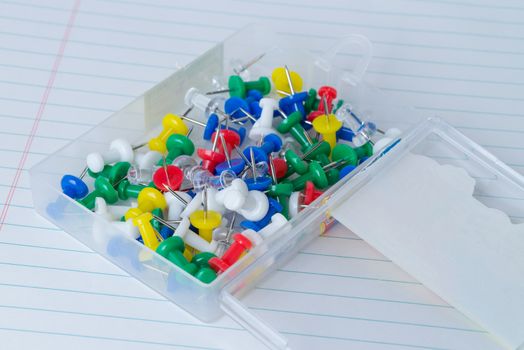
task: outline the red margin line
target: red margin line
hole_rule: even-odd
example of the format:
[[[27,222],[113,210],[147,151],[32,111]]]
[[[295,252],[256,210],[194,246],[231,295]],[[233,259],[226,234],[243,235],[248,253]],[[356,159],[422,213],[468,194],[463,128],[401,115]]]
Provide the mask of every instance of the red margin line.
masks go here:
[[[9,208],[15,192],[30,149],[38,128],[41,119],[46,107],[49,96],[53,88],[54,82],[66,48],[80,5],[81,0],[76,0],[70,14],[70,16],[61,41],[59,49],[54,61],[52,70],[38,109],[33,125],[26,143],[14,177],[0,217],[0,231],[2,230]]]

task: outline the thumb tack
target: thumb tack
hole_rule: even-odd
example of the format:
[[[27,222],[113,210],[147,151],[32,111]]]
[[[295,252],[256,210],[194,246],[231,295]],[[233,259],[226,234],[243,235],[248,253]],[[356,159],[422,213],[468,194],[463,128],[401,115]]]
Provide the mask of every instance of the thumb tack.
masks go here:
[[[258,140],[268,134],[275,133],[275,131],[272,126],[273,122],[273,113],[278,107],[277,101],[271,98],[262,98],[259,103],[260,107],[262,108],[260,117],[254,124],[251,130],[248,135],[251,140]]]
[[[210,116],[213,112],[214,113],[220,112],[220,108],[224,103],[225,98],[219,97],[214,97],[212,98],[207,95],[202,94],[197,88],[192,88],[187,91],[184,100],[187,106],[193,106],[199,110],[205,113],[206,116]],[[223,112],[220,114],[224,114]]]
[[[202,192],[203,210],[196,210],[189,216],[191,224],[198,229],[199,235],[203,237],[206,241],[210,242],[212,239],[212,235],[213,229],[217,228],[221,223],[221,216],[219,212],[208,210],[208,203],[207,188],[206,186]]]
[[[183,182],[184,176],[182,170],[177,167],[173,165],[169,165],[157,169],[153,175],[152,180],[156,187],[162,191],[166,191],[165,185],[174,190],[178,190]]]
[[[156,238],[160,235],[156,233],[151,223],[152,218],[153,220],[153,216],[150,212],[145,212],[136,217],[132,219],[133,224],[138,227],[140,233],[143,241],[144,245],[153,250],[156,250],[159,244],[158,238]]]
[[[118,202],[118,192],[114,189],[112,185],[107,178],[103,177],[98,177],[94,183],[94,190],[85,197],[78,202],[85,206],[85,207],[89,209],[93,209],[94,207],[96,198],[99,197],[103,198],[107,203],[112,204]]]
[[[248,78],[249,77],[249,73],[247,69],[262,59],[266,54],[267,53],[263,53],[244,63],[244,64],[239,61],[235,61],[233,67],[233,71],[235,74],[240,76],[244,78]]]
[[[369,142],[372,143],[372,139],[373,135],[378,132],[382,134],[385,133],[377,128],[373,122],[367,121],[363,121],[354,113],[350,104],[343,104],[337,112],[338,119],[345,121],[349,124],[354,134],[352,138],[352,142],[356,147],[360,147]]]
[[[234,236],[234,241],[224,254],[222,258],[214,257],[209,260],[209,266],[218,273],[221,273],[228,269],[230,266],[237,262],[241,255],[251,249],[252,245],[251,241],[246,237],[240,233],[239,233]]]
[[[168,114],[163,118],[162,123],[163,129],[157,137],[153,138],[149,141],[149,148],[154,151],[157,151],[161,153],[165,153],[167,151],[166,146],[166,142],[169,136],[175,133],[178,134],[185,135],[189,130],[187,126],[179,116],[172,114]]]
[[[247,91],[252,90],[256,90],[260,91],[264,96],[270,93],[271,87],[271,83],[267,77],[260,77],[259,80],[255,81],[244,82],[242,78],[238,76],[233,75],[229,77],[228,83],[229,91],[231,96],[236,96],[241,98],[245,98]]]
[[[165,162],[169,164],[173,162],[173,160],[182,155],[186,155],[191,156],[194,152],[195,148],[193,143],[187,136],[179,134],[172,134],[167,140],[165,146],[168,152],[165,158]],[[156,165],[162,165],[162,159],[160,159]]]
[[[130,143],[123,139],[117,139],[112,141],[109,147],[109,150],[104,153],[95,152],[88,154],[86,161],[89,169],[90,170],[95,173],[101,172],[106,164],[109,164],[117,162],[132,162],[134,158],[134,153],[133,148]]]
[[[287,96],[295,94],[295,91],[301,91],[303,86],[303,81],[299,74],[293,71],[289,71],[287,67],[279,67],[273,70],[271,77],[276,89],[280,95]]]
[[[82,179],[81,177],[77,177],[73,175],[64,175],[61,180],[60,184],[64,194],[73,199],[80,199],[86,196],[89,191],[88,187]]]

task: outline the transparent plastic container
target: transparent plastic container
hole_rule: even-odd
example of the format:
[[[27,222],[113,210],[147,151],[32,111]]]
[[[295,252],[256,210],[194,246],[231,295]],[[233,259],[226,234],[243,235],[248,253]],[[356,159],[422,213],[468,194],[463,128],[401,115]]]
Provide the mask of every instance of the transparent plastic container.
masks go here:
[[[215,320],[225,312],[257,336],[270,347],[282,349],[288,347],[287,340],[243,305],[238,298],[256,285],[260,280],[285,263],[314,238],[322,234],[333,220],[330,215],[332,210],[347,200],[364,184],[408,152],[422,154],[436,159],[441,163],[450,163],[462,167],[479,180],[477,191],[480,200],[496,195],[515,193],[524,196],[524,179],[473,142],[445,123],[435,119],[430,120],[411,109],[397,106],[382,92],[365,83],[363,77],[371,56],[371,45],[364,37],[350,36],[336,43],[320,57],[316,57],[302,48],[294,48],[293,44],[254,25],[243,29],[181,69],[82,136],[33,167],[30,172],[35,207],[39,213],[84,244],[201,320],[207,322]],[[104,151],[113,139],[124,138],[134,144],[140,144],[156,133],[163,117],[168,113],[180,113],[186,109],[183,99],[187,90],[193,86],[205,92],[215,90],[218,79],[213,83],[213,77],[228,77],[240,62],[246,62],[263,52],[264,57],[245,73],[255,77],[269,74],[273,68],[285,64],[302,75],[305,87],[328,85],[336,87],[340,97],[351,103],[356,111],[367,116],[383,129],[394,126],[405,131],[393,148],[373,156],[336,184],[289,222],[282,233],[256,247],[210,284],[204,284],[137,241],[130,240],[105,220],[63,194],[59,186],[61,177],[66,173],[78,175],[84,169],[86,153],[96,151]],[[524,213],[524,202],[495,203],[507,214]],[[198,148],[202,130],[195,126],[192,137]],[[343,52],[349,48],[353,50],[351,57]],[[204,116],[200,114],[200,120],[205,123]]]

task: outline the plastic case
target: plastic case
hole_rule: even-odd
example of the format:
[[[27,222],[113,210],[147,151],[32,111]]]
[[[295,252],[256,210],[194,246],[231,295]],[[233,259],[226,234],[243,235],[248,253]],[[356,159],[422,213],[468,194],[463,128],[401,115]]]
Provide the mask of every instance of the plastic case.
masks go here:
[[[480,178],[491,177],[490,181],[479,180],[477,192],[481,201],[484,195],[498,195],[517,192],[524,196],[524,182],[522,178],[487,152],[448,125],[436,119],[426,121],[412,129],[416,122],[426,119],[412,110],[396,106],[380,91],[361,81],[371,55],[371,46],[365,38],[358,36],[344,38],[318,58],[299,48],[290,47],[290,43],[256,26],[250,26],[235,34],[165,80],[82,136],[33,167],[30,172],[35,207],[39,213],[83,243],[204,322],[211,321],[226,312],[270,346],[276,348],[287,348],[286,339],[241,304],[237,297],[251,289],[259,280],[290,259],[311,240],[323,233],[332,221],[330,210],[344,202],[367,181],[408,151],[431,156],[442,163],[451,163],[465,168],[471,175]],[[216,89],[212,84],[212,77],[226,77],[232,73],[236,62],[245,62],[262,53],[267,53],[260,61],[249,69],[252,77],[269,74],[273,68],[285,64],[302,75],[305,87],[331,85],[338,89],[339,95],[383,128],[394,126],[407,130],[400,141],[388,151],[375,155],[362,164],[346,178],[335,185],[292,220],[278,237],[257,247],[210,284],[206,285],[138,242],[129,240],[103,219],[63,194],[59,186],[62,174],[79,174],[85,166],[85,155],[92,151],[104,151],[114,138],[124,138],[137,145],[156,133],[165,113],[179,113],[186,109],[183,100],[186,91],[193,86],[205,91]],[[523,212],[524,202],[498,203],[500,209],[509,214]],[[195,125],[192,140],[201,140],[201,129]],[[344,54],[345,48],[350,48],[359,55]],[[205,122],[204,116],[199,114],[201,121]],[[198,119],[196,112],[192,117]]]

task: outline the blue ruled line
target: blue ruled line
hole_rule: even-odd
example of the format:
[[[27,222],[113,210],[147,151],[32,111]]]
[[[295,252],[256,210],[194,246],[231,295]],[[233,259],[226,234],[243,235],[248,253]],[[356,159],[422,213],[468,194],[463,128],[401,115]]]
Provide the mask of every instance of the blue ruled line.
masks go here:
[[[454,331],[473,333],[488,333],[483,330],[454,327],[436,325],[420,323],[386,320],[382,320],[369,318],[346,316],[329,314],[317,313],[305,312],[301,311],[285,310],[268,308],[258,307],[249,307],[249,309],[263,311],[278,313],[292,314],[310,316],[353,320],[370,322],[377,323],[393,324],[398,325],[431,328]]]
[[[152,341],[138,340],[124,338],[108,337],[100,336],[86,335],[71,333],[58,332],[44,331],[32,330],[28,329],[14,328],[0,327],[0,330],[7,331],[19,332],[40,334],[53,335],[74,337],[100,340],[104,340],[121,342],[132,343],[145,344],[166,346],[182,348],[198,349],[211,350],[220,350],[220,348],[215,348],[195,346],[181,344],[171,343],[156,342]]]

